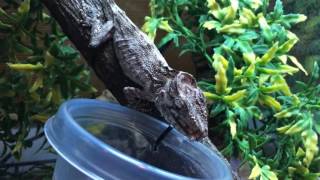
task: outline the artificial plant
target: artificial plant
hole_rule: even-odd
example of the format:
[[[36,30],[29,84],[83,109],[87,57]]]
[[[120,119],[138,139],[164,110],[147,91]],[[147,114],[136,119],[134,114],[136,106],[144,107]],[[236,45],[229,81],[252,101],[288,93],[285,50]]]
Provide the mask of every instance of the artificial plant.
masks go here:
[[[46,12],[39,0],[31,0],[17,1],[8,0],[1,1],[0,16],[0,141],[2,149],[0,149],[0,164],[5,165],[13,156],[18,160],[21,156],[23,149],[32,147],[33,141],[43,137],[42,127],[44,122],[57,111],[58,106],[64,101],[71,98],[78,97],[89,96],[96,91],[90,84],[90,72],[80,60],[79,53],[68,43],[68,39],[60,30],[57,24]],[[7,168],[0,168],[0,175],[8,174]],[[32,128],[36,129],[35,134],[29,134]]]
[[[304,89],[293,93],[286,80],[288,76],[291,76],[300,71],[314,79],[318,76],[317,65],[312,75],[308,72],[290,52],[299,39],[290,29],[295,25],[306,20],[307,16],[300,14],[285,14],[281,0],[276,0],[274,7],[270,7],[270,0],[150,0],[151,15],[146,18],[146,22],[142,28],[153,40],[158,29],[166,30],[167,34],[157,43],[160,48],[170,42],[181,49],[181,54],[188,52],[199,55],[208,63],[208,69],[211,73],[211,77],[198,77],[198,83],[205,92],[209,107],[212,136],[225,138],[221,148],[224,155],[229,157],[233,156],[241,158],[244,164],[250,164],[252,169],[249,179],[316,179],[320,176],[319,171],[320,158],[319,153],[319,119],[315,118],[315,112],[320,110],[319,87],[313,87],[313,79],[307,84],[299,83]]]

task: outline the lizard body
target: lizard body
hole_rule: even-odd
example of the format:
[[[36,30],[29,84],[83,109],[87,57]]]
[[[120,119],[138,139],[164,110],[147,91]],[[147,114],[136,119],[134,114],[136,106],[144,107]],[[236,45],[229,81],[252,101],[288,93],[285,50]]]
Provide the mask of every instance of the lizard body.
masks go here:
[[[178,129],[193,139],[200,139],[208,136],[207,116],[205,99],[201,90],[197,87],[196,82],[192,75],[185,72],[175,70],[170,67],[153,42],[143,33],[139,29],[112,0],[105,0],[105,11],[97,12],[91,12],[92,16],[85,20],[92,24],[90,47],[98,47],[107,41],[111,40],[121,67],[126,76],[139,85],[142,88],[128,87],[124,88],[124,92],[129,100],[141,99],[154,102],[161,115],[170,123]],[[103,16],[109,18],[104,20]],[[100,14],[103,12],[107,14]]]

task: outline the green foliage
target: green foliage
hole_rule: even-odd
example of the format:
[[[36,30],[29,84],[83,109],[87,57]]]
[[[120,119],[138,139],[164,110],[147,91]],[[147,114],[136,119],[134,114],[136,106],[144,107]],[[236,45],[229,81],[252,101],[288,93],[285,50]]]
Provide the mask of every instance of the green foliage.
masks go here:
[[[68,40],[58,27],[56,22],[50,17],[46,13],[40,1],[36,0],[25,0],[23,1],[5,1],[4,6],[0,8],[0,111],[0,142],[4,148],[0,150],[0,164],[6,162],[8,156],[13,155],[17,158],[20,157],[23,149],[32,146],[32,142],[33,137],[27,137],[32,127],[37,127],[38,131],[35,135],[36,138],[42,134],[41,128],[46,120],[56,112],[59,105],[65,100],[75,97],[89,95],[96,91],[90,84],[90,75],[89,71],[80,61],[78,52],[68,44]]]
[[[270,7],[269,0],[150,0],[151,16],[147,18],[144,30],[148,34],[156,32],[157,26],[148,26],[151,20],[159,19],[167,21],[171,31],[159,42],[159,48],[171,40],[181,50],[181,54],[191,52],[202,56],[208,63],[212,76],[208,78],[204,76],[198,84],[205,92],[208,102],[211,121],[218,126],[212,127],[214,136],[224,137],[223,152],[226,156],[239,156],[245,163],[249,163],[253,169],[250,176],[251,179],[315,179],[320,176],[319,171],[319,119],[315,118],[316,112],[320,110],[320,93],[318,87],[314,87],[313,80],[308,84],[300,83],[303,89],[294,94],[287,83],[286,78],[300,71],[308,75],[308,73],[295,57],[290,55],[290,51],[299,40],[297,36],[289,30],[296,24],[305,21],[307,17],[301,14],[285,14],[281,0],[276,1],[274,7]],[[316,79],[318,75],[317,65],[310,79]]]

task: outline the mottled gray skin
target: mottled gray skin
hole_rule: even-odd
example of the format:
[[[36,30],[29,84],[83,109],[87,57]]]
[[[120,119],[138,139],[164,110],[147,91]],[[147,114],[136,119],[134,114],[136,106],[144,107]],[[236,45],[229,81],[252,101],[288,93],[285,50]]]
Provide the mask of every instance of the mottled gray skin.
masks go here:
[[[106,14],[101,14],[101,12],[89,12],[93,15],[85,21],[87,21],[93,24],[91,32],[91,40],[89,46],[93,47],[97,47],[109,40],[113,41],[114,48],[116,52],[117,57],[125,75],[129,77],[134,82],[141,86],[141,89],[131,87],[127,87],[123,90],[129,102],[138,99],[143,99],[154,103],[161,114],[166,120],[188,136],[193,139],[200,139],[208,136],[207,113],[205,99],[201,90],[197,87],[196,82],[192,75],[181,71],[177,71],[169,67],[166,61],[157,48],[144,33],[142,33],[117,5],[111,0],[106,0],[105,9]],[[85,8],[86,1],[82,9],[90,11],[90,8]],[[110,17],[110,19],[104,19],[101,17]]]

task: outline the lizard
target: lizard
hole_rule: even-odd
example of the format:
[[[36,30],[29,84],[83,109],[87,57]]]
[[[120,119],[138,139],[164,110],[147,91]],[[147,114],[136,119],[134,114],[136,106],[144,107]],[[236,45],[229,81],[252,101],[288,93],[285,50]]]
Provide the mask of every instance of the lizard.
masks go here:
[[[112,41],[115,51],[116,56],[119,60],[119,63],[125,75],[140,86],[142,88],[132,87],[125,87],[123,91],[130,104],[139,99],[153,102],[163,118],[178,130],[192,139],[197,140],[208,136],[207,111],[205,98],[201,89],[197,87],[196,81],[192,75],[185,72],[172,69],[168,64],[153,42],[126,16],[125,12],[118,7],[113,0],[105,0],[104,11],[89,12],[92,11],[84,0],[82,0],[83,9],[88,12],[87,24],[91,24],[91,36],[89,46],[93,48],[97,48],[107,41]],[[107,17],[110,19],[103,19]]]
[[[216,148],[212,143],[208,135],[208,118],[205,98],[200,88],[198,88],[195,78],[191,74],[181,71],[175,70],[168,65],[166,61],[153,42],[126,16],[125,12],[120,9],[113,0],[92,0],[94,1],[81,0],[82,4],[81,9],[88,12],[82,13],[87,15],[85,21],[80,23],[89,25],[91,29],[89,47],[93,48],[97,48],[112,41],[114,51],[124,74],[140,87],[125,87],[123,90],[129,102],[133,102],[139,99],[146,100],[154,103],[162,116],[178,130],[193,140],[196,140],[215,152],[225,161],[231,171],[230,165],[220,152]],[[233,171],[235,180],[240,178]],[[94,4],[101,4],[100,8]],[[87,3],[93,3],[88,5]],[[95,9],[90,7],[96,7]]]

